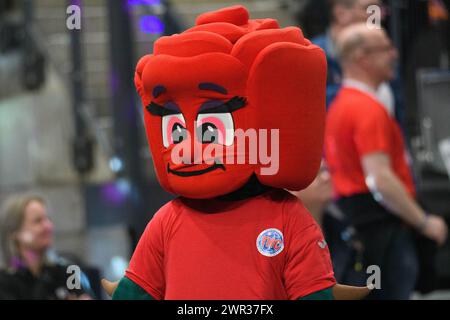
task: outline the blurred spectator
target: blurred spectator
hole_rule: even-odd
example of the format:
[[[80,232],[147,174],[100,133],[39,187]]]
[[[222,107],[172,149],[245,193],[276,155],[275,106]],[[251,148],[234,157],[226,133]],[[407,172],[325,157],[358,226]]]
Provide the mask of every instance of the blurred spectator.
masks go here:
[[[394,65],[397,58],[397,52],[383,29],[370,29],[364,24],[355,24],[343,30],[339,35],[336,48],[343,68],[343,86],[330,107],[327,119],[325,139],[325,152],[327,163],[330,169],[334,190],[338,198],[337,204],[348,217],[363,247],[363,266],[378,265],[381,271],[381,289],[373,291],[373,298],[384,299],[408,299],[415,285],[418,272],[417,257],[411,232],[411,228],[442,245],[447,237],[447,227],[443,219],[435,215],[426,213],[415,201],[415,189],[405,154],[405,146],[399,125],[388,113],[376,97],[376,90],[382,82],[391,80],[394,76]]]
[[[90,297],[83,289],[89,288],[89,283],[83,274],[79,277],[80,289],[69,289],[67,280],[71,274],[67,272],[68,264],[61,260],[53,261],[50,255],[50,249],[53,243],[53,225],[47,214],[47,207],[43,198],[31,195],[25,195],[12,197],[6,204],[0,220],[1,251],[4,263],[4,270],[0,271],[0,299],[36,299],[40,300],[69,299],[89,299]]]
[[[329,10],[328,0],[291,0],[291,6],[289,9],[293,17],[301,28],[305,36],[309,39],[313,38],[325,32],[326,29],[329,24],[330,15]]]
[[[331,182],[330,175],[326,167],[324,162],[322,162],[321,167],[314,181],[305,189],[298,192],[291,192],[295,195],[300,198],[303,203],[312,215],[316,221],[321,227],[322,224],[323,214],[324,210],[331,201],[333,197],[332,187]]]
[[[329,106],[341,86],[342,78],[342,71],[336,53],[336,40],[342,30],[352,24],[366,22],[368,18],[367,8],[372,5],[375,5],[382,9],[383,5],[381,0],[329,0],[330,20],[330,24],[325,33],[316,37],[311,41],[324,49],[327,57],[328,66],[327,87],[327,106]],[[400,101],[400,96],[394,97],[394,94],[388,83],[384,82],[376,90],[376,95],[392,116],[395,112],[394,108],[395,100]],[[381,19],[385,16],[382,14]]]
[[[312,42],[324,49],[326,55],[328,67],[326,101],[327,99],[327,107],[331,104],[342,84],[342,69],[336,51],[336,41],[343,29],[353,24],[367,22],[369,15],[367,12],[368,7],[374,5],[379,6],[382,20],[384,17],[384,8],[381,0],[325,0],[328,5],[329,25],[323,34],[319,35],[312,39]],[[334,266],[336,279],[341,282],[345,283],[351,279],[359,276],[359,272],[356,259],[357,253],[350,235],[352,231],[343,215],[336,206],[325,207],[327,211],[323,214],[323,226],[325,235],[329,244],[331,254]],[[388,111],[391,116],[395,116],[395,101],[401,101],[398,91],[395,97],[391,88],[386,81],[384,82],[375,90],[377,98]],[[311,1],[311,6],[318,6],[315,1]]]

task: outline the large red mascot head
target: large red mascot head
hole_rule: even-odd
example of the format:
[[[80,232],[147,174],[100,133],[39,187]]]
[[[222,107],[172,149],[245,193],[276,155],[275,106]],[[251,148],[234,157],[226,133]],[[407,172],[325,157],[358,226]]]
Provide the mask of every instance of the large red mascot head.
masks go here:
[[[322,50],[303,37],[301,30],[294,27],[280,29],[276,20],[268,19],[249,20],[248,10],[241,6],[234,6],[199,16],[194,27],[180,34],[160,38],[155,44],[153,54],[144,56],[138,63],[135,78],[135,82],[145,109],[145,125],[157,175],[162,186],[170,192],[190,198],[209,198],[229,193],[243,186],[254,174],[262,184],[273,187],[299,190],[307,186],[316,175],[321,160],[325,108],[326,60]]]

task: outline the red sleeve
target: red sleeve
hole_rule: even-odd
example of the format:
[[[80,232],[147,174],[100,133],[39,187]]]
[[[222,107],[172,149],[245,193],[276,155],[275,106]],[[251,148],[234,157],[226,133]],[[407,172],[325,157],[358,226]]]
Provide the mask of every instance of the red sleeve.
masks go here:
[[[371,153],[378,152],[390,153],[390,146],[392,138],[390,133],[391,133],[390,119],[383,107],[374,103],[370,103],[370,104],[361,109],[355,116],[355,122],[354,140],[358,153],[360,157]]]
[[[154,298],[161,301],[164,297],[165,289],[165,282],[163,265],[164,257],[163,219],[165,208],[164,206],[157,212],[149,223],[140,239],[131,259],[130,264],[125,274],[125,276],[134,282],[142,288]]]
[[[286,228],[286,242],[287,248],[286,263],[284,273],[285,288],[289,298],[293,300],[301,298],[315,292],[326,289],[336,284],[329,251],[320,228],[310,214],[296,198],[290,202],[286,208],[288,216],[288,224]]]

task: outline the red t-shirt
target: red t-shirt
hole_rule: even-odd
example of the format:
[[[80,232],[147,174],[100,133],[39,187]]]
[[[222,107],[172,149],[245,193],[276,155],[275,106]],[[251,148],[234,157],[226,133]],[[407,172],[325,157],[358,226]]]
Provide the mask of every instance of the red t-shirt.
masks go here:
[[[275,190],[247,200],[229,202],[216,200],[190,200],[179,198],[168,203],[159,210],[147,226],[132,257],[126,276],[145,290],[156,299],[170,299],[219,300],[296,299],[333,286],[335,281],[328,248],[318,225],[297,198],[282,190]]]
[[[383,106],[376,100],[368,94],[356,89],[343,87],[331,105],[327,117],[325,137],[325,158],[330,171],[333,185],[337,196],[348,196],[361,193],[369,193],[368,187],[365,182],[365,178],[361,162],[362,157],[371,153],[380,152],[387,154],[390,158],[392,169],[403,183],[410,195],[415,197],[415,189],[407,159],[404,142],[400,128],[395,119],[391,118]]]

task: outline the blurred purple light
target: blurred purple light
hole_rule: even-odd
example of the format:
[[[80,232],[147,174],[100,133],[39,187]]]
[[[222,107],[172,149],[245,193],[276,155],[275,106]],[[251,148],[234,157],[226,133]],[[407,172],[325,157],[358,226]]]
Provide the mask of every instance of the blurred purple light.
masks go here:
[[[130,192],[129,187],[127,187],[123,182],[117,181],[119,182],[114,182],[106,184],[101,188],[101,194],[102,198],[106,200],[107,202],[112,204],[115,205],[120,205],[125,203],[128,197]]]
[[[161,4],[161,0],[128,0],[128,5],[132,6],[145,5],[159,5]]]
[[[164,31],[164,25],[158,17],[154,16],[142,16],[140,20],[140,29],[143,33],[152,34],[162,34]]]
[[[110,75],[110,84],[112,88],[113,92],[116,92],[119,86],[119,79],[115,70],[113,70]]]

